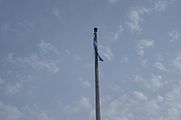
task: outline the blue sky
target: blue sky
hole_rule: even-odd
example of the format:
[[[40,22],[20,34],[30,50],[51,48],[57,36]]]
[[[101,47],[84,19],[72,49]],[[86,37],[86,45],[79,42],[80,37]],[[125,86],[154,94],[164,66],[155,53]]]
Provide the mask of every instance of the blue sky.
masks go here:
[[[101,96],[101,114],[103,120],[181,120],[181,90],[180,86],[181,70],[181,34],[181,15],[179,14],[181,1],[177,0],[92,0],[21,0],[17,1],[13,0],[0,0],[0,98],[0,120],[7,120],[95,120],[94,107],[94,65],[93,42],[93,28],[98,26],[98,45],[100,54],[105,61],[99,64],[100,68]]]

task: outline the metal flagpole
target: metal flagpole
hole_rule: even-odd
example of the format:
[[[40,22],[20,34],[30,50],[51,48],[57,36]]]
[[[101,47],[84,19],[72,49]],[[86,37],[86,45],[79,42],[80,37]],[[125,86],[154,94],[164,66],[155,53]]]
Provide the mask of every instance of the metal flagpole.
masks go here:
[[[98,53],[97,42],[97,30],[99,29],[95,28],[94,29],[94,44],[96,44],[96,47],[94,47],[95,59],[95,97],[96,107],[95,105],[96,109],[96,120],[101,120],[100,111],[100,100],[99,85],[99,76],[98,61],[98,57],[99,57]]]

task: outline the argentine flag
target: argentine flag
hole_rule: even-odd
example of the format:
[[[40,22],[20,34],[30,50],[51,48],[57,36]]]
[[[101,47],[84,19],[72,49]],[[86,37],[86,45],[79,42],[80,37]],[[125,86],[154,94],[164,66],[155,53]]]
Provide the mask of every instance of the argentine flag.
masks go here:
[[[98,50],[97,43],[94,39],[93,47],[94,46],[96,56],[98,56],[99,61],[103,62],[103,60],[100,56]]]

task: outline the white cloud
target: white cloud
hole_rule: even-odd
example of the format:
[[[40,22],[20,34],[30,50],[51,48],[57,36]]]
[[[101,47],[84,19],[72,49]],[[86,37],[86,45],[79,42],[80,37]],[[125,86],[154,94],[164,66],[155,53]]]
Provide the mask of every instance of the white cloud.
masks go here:
[[[160,75],[152,75],[151,79],[150,80],[150,84],[146,85],[149,86],[147,87],[152,89],[155,90],[161,88],[164,84],[162,78],[162,76]]]
[[[86,88],[91,86],[91,83],[87,80],[83,80],[85,79],[80,78],[81,87],[82,86]]]
[[[154,65],[154,67],[155,67],[160,70],[163,71],[168,71],[168,69],[163,65],[164,64],[160,62],[156,62]]]
[[[60,56],[58,50],[51,44],[42,40],[38,45],[39,50],[28,56],[24,57],[15,57],[14,58],[13,53],[9,53],[8,56],[7,61],[11,63],[15,64],[19,66],[29,66],[36,70],[46,70],[50,72],[54,72],[55,73],[59,71],[59,69],[58,65],[60,62]]]
[[[60,20],[61,23],[64,23],[65,22],[61,12],[58,8],[53,8],[52,10],[52,14],[59,20]]]
[[[181,54],[178,54],[176,57],[175,59],[174,57],[173,64],[177,70],[178,73],[181,73]]]
[[[59,71],[59,69],[57,65],[56,66],[56,61],[52,60],[45,60],[43,59],[39,56],[35,54],[36,55],[32,55],[28,57],[21,58],[17,58],[17,61],[20,63],[26,64],[31,66],[36,70],[47,70],[51,72],[54,72],[55,73]]]
[[[174,120],[178,120],[179,119],[181,115],[180,116],[181,112],[180,114],[180,109],[174,108],[169,108],[168,111],[168,115],[170,119]]]
[[[7,62],[13,63],[14,62],[13,59],[13,53],[9,53],[7,58]]]
[[[181,102],[180,104],[181,96],[180,94],[181,88],[180,89],[181,82],[178,82],[181,80],[177,80],[179,81],[174,85],[173,86],[171,90],[169,90],[169,91],[165,96],[165,106],[167,106],[167,114],[166,118],[165,116],[166,120],[171,120],[169,119],[176,120],[177,120],[181,118]]]
[[[120,91],[123,91],[120,85],[116,82],[111,81],[113,82],[109,83],[108,89],[109,89],[114,93],[120,93]]]
[[[109,28],[108,32],[105,28],[104,32],[105,31],[107,32],[103,33],[102,39],[107,40],[111,42],[115,42],[120,39],[121,36],[123,31],[124,31],[124,29],[122,25],[118,25],[114,30],[110,30]]]
[[[119,1],[120,0],[107,0],[111,3],[115,3]]]
[[[17,93],[21,92],[21,91],[23,87],[23,86],[22,82],[17,82],[17,83],[9,85],[7,85],[5,89],[7,93],[9,93],[13,95],[17,94]]]
[[[143,18],[144,14],[149,12],[150,10],[146,8],[142,7],[139,7],[132,9],[128,14],[129,21],[127,23],[128,26],[132,32],[141,32],[142,30],[141,24],[143,23],[144,19]]]
[[[168,33],[169,37],[171,38],[170,42],[174,42],[176,40],[180,38],[180,33],[177,31],[172,31]]]
[[[181,105],[180,100],[181,102],[181,96],[180,92],[181,90],[180,86],[181,84],[180,80],[176,80],[179,82],[175,83],[171,83],[169,86],[168,90],[163,92],[157,92],[157,93],[153,95],[149,94],[146,90],[136,91],[132,91],[123,95],[119,96],[118,98],[114,98],[108,101],[105,101],[103,105],[103,119],[108,120],[157,120],[179,120],[181,117]]]
[[[108,47],[107,47],[100,45],[100,51],[103,55],[108,61],[112,61],[113,57],[113,54],[110,48]],[[100,53],[100,55],[101,55],[101,54]]]
[[[15,106],[14,106],[7,104],[0,100],[0,119],[3,120],[20,120],[20,119],[22,116],[22,114],[19,109]]]
[[[80,103],[85,109],[90,109],[92,107],[89,101],[89,99],[83,96],[82,98],[81,96]]]
[[[81,62],[82,60],[82,58],[80,54],[71,52],[70,50],[66,49],[65,52],[66,54],[72,57],[73,57],[76,62]]]
[[[149,64],[149,60],[147,59],[141,59],[140,62],[143,67],[145,67]]]
[[[171,3],[175,1],[176,0],[157,0],[154,2],[154,6],[149,8],[141,7],[136,7],[132,9],[128,12],[128,16],[129,20],[126,23],[130,29],[132,33],[133,32],[138,32],[138,33],[142,31],[142,29],[143,29],[141,25],[142,25],[144,21],[143,17],[145,17],[143,16],[149,13],[151,13],[155,11],[159,11],[160,12],[165,10]]]
[[[138,48],[140,49],[149,48],[147,47],[152,47],[154,45],[154,41],[152,40],[140,40],[138,44],[137,45]]]
[[[160,11],[161,11],[165,10],[168,5],[168,1],[166,0],[159,0],[155,2],[155,10]]]
[[[56,46],[54,46],[50,43],[43,40],[42,39],[38,45],[40,54],[40,55],[53,54],[59,55],[59,53],[57,49],[54,47]]]
[[[161,108],[159,104],[160,103],[157,99],[157,98],[158,97],[149,99],[143,92],[139,91],[133,91],[132,93],[123,95],[119,97],[114,99],[108,103],[105,103],[105,108],[103,108],[103,119],[108,120],[136,120],[134,119],[143,120],[147,119],[149,120],[153,120],[150,118],[152,118],[156,117],[159,113]]]
[[[83,96],[81,96],[80,100],[76,102],[72,105],[67,105],[65,108],[65,110],[69,113],[78,113],[82,111],[88,111],[90,114],[91,115],[93,111],[92,105],[90,103],[89,99],[87,97]]]
[[[175,1],[176,0],[156,0],[154,4],[154,10],[159,11],[164,11],[171,3]]]
[[[28,85],[27,87],[27,82],[30,82],[32,80],[32,76],[30,75],[24,75],[17,73],[14,75],[13,76],[13,81],[9,82],[11,81],[7,81],[5,85],[1,87],[4,89],[2,90],[6,93],[5,94],[12,96],[14,96],[18,94],[25,93],[27,93],[31,90],[27,89]]]
[[[29,119],[38,120],[53,120],[48,113],[49,112],[45,112],[47,111],[41,109],[38,105],[34,104],[31,106],[26,106],[22,108],[23,112],[23,115],[22,120],[25,120],[29,118]]]
[[[25,83],[32,79],[31,77],[34,72],[37,71],[46,72],[47,74],[52,73],[57,73],[59,70],[60,57],[59,52],[53,45],[48,42],[44,41],[42,41],[37,45],[38,49],[38,50],[29,55],[21,57],[16,57],[13,53],[9,53],[6,59],[2,60],[6,63],[4,64],[11,64],[8,66],[13,66],[9,68],[7,72],[12,72],[13,80],[14,81],[7,81],[7,83],[6,84],[2,86],[2,88],[5,94],[11,95],[15,95],[19,94],[23,92],[29,92],[29,94],[31,90],[27,89],[26,90],[27,84]],[[5,81],[0,79],[0,85],[4,83],[4,82]],[[31,71],[34,71],[32,74]],[[13,67],[13,71],[12,69]]]
[[[134,91],[133,93],[137,99],[142,100],[147,100],[148,99],[147,96],[146,97],[143,93],[138,91]]]
[[[113,38],[116,40],[118,40],[119,37],[123,31],[123,27],[120,25],[118,29],[114,34]]]
[[[136,75],[135,78],[135,82],[144,87],[145,88],[149,89],[153,91],[156,91],[163,87],[165,84],[166,83],[162,80],[162,76],[160,75],[152,75],[151,78],[147,79],[145,79],[142,77],[138,75]]]
[[[46,112],[39,112],[37,116],[37,120],[51,120],[49,116],[48,116]]]
[[[144,56],[144,52],[145,54],[144,50],[145,48],[149,48],[154,46],[154,40],[139,40],[139,42],[137,44],[138,55],[143,56]]]
[[[56,8],[55,7],[52,11],[54,15],[58,17],[60,14],[58,9]]]

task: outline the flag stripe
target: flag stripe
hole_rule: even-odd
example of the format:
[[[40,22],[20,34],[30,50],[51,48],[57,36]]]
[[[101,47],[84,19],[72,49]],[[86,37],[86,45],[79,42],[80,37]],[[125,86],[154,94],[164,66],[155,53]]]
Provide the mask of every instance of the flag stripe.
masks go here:
[[[95,51],[97,57],[98,55],[99,61],[103,62],[103,60],[99,54],[96,41],[95,42],[95,39],[93,44]]]

